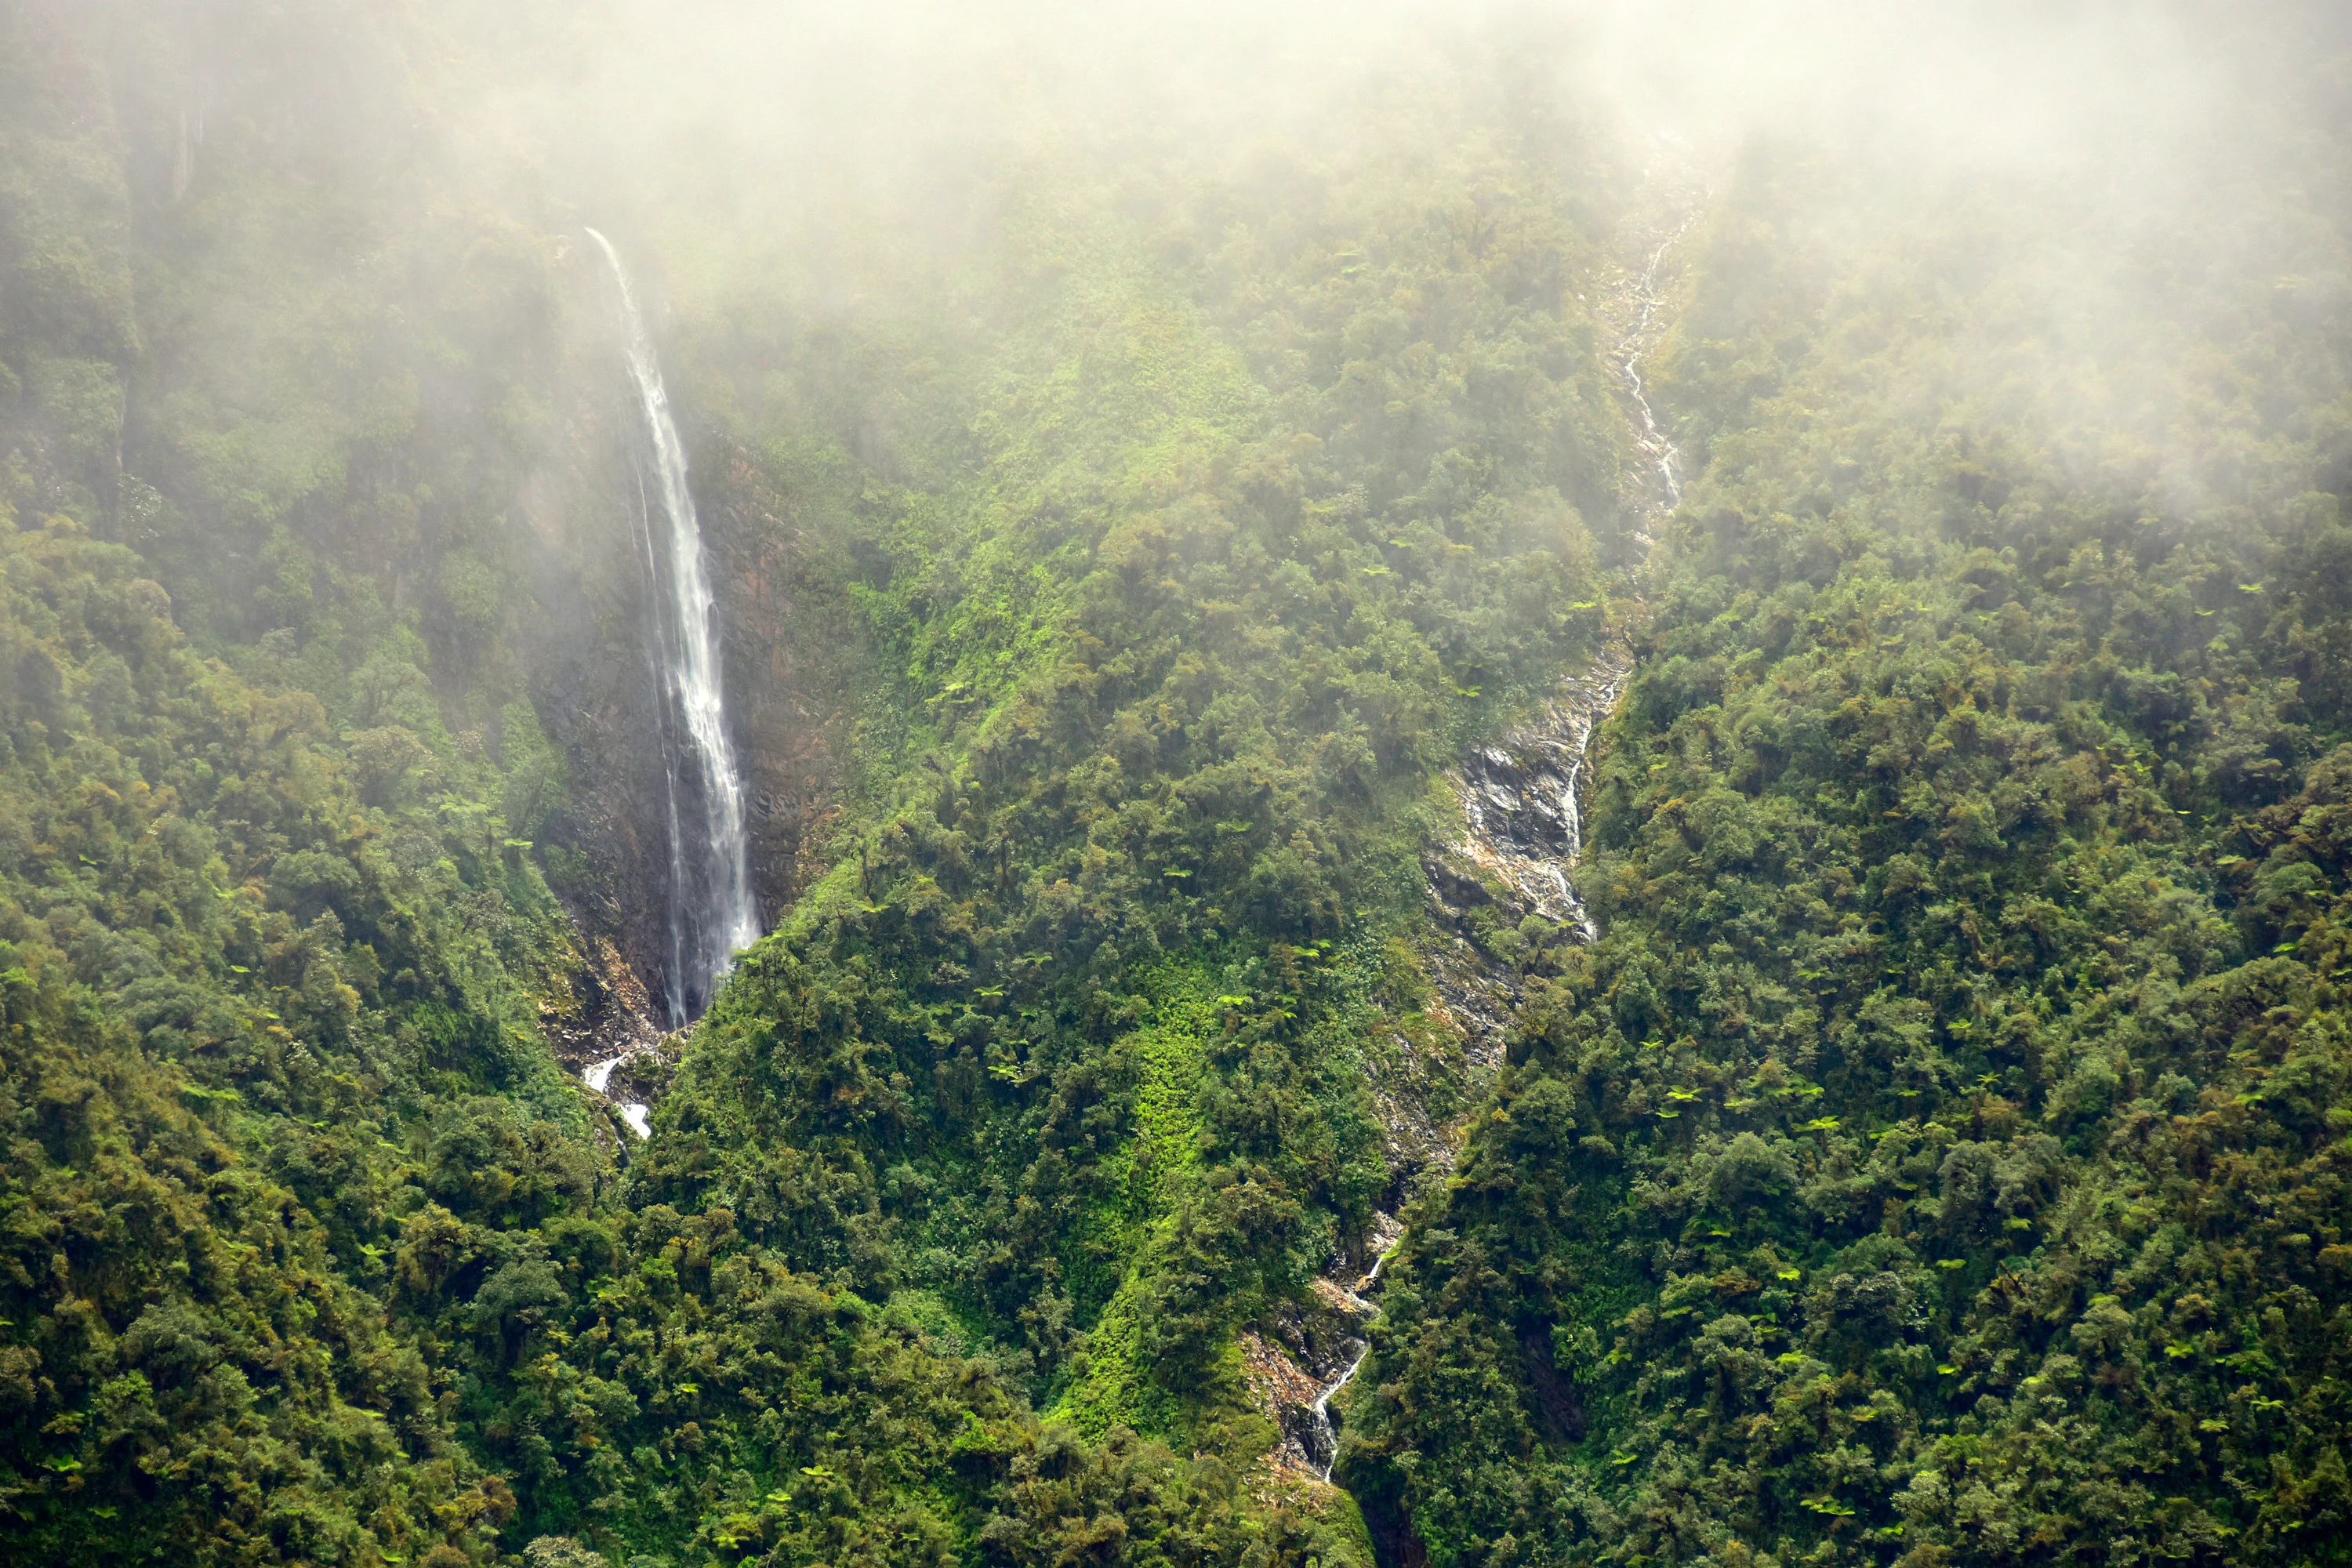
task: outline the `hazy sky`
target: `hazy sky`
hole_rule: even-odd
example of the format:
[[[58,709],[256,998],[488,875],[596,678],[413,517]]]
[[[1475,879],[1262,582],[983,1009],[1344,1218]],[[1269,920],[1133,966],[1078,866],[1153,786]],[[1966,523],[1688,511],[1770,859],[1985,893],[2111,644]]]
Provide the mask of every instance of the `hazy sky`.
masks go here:
[[[1632,121],[1706,140],[1762,128],[1895,135],[1989,157],[2063,156],[2086,140],[2210,124],[2219,108],[2273,73],[2344,46],[2343,6],[2290,5],[1778,0],[1636,0],[1614,4],[1492,0],[1311,0],[1276,5],[1213,0],[1150,7],[1047,0],[936,0],[887,6],[749,4],[749,0],[614,0],[607,12],[577,14],[564,80],[625,117],[640,112],[871,141],[994,130],[1033,114],[1159,118],[1239,132],[1316,113],[1368,75],[1413,69],[1435,52],[1505,35],[1530,67],[1552,66]]]

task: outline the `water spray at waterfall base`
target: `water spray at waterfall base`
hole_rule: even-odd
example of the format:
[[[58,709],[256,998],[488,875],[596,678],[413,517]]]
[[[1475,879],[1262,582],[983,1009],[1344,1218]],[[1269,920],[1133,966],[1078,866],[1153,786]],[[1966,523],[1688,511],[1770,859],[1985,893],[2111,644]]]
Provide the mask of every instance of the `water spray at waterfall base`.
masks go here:
[[[601,1095],[608,1095],[613,1073],[628,1056],[624,1054],[588,1064],[582,1071],[583,1079],[592,1090]],[[641,1101],[625,1100],[617,1103],[623,1121],[640,1140],[650,1137],[650,1107]]]
[[[627,365],[644,421],[644,445],[638,456],[637,532],[653,601],[647,649],[658,698],[656,732],[663,768],[669,873],[666,994],[670,1026],[679,1028],[698,1016],[740,950],[761,935],[749,870],[746,792],[725,723],[716,600],[688,475],[684,446],[674,421],[652,341],[617,250],[600,231],[590,229],[617,286]]]

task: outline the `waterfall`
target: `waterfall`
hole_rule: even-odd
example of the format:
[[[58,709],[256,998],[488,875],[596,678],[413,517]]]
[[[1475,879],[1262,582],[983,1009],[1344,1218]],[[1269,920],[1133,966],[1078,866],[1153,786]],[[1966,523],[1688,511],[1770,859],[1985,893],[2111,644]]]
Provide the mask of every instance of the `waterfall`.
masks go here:
[[[1310,1450],[1309,1460],[1319,1463],[1319,1479],[1330,1481],[1338,1455],[1338,1428],[1330,1415],[1330,1401],[1353,1381],[1371,1352],[1369,1337],[1358,1339],[1352,1358],[1336,1379],[1321,1388],[1308,1413],[1317,1435],[1318,1454]],[[1362,1293],[1377,1287],[1381,1270],[1402,1245],[1402,1233],[1376,1257],[1370,1268],[1353,1291],[1341,1288],[1341,1295],[1369,1320],[1375,1310]]]
[[[1688,216],[1653,250],[1636,286],[1639,313],[1625,344],[1622,373],[1643,426],[1638,445],[1653,463],[1663,484],[1664,505],[1654,509],[1660,517],[1681,504],[1682,488],[1679,471],[1680,451],[1663,431],[1647,399],[1638,363],[1650,345],[1649,339],[1660,301],[1656,276],[1665,254],[1682,238],[1696,216]]]
[[[661,702],[655,731],[664,766],[669,866],[667,1008],[672,1027],[682,1026],[698,1014],[740,950],[761,935],[749,873],[745,791],[725,722],[715,599],[688,476],[686,458],[650,338],[618,253],[604,234],[591,228],[618,289],[627,363],[644,416],[647,444],[639,457],[638,535],[655,605],[649,649]],[[657,509],[662,524],[657,542],[654,514]]]

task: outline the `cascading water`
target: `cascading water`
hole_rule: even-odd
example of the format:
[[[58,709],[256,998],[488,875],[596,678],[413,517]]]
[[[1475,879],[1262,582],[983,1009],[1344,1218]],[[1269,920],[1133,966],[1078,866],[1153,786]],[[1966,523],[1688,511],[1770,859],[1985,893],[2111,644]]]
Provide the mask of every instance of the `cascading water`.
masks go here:
[[[1576,927],[1589,942],[1601,935],[1569,874],[1581,858],[1583,833],[1580,792],[1594,734],[1615,707],[1633,672],[1630,652],[1620,645],[1602,648],[1585,670],[1567,680],[1534,719],[1466,755],[1462,767],[1465,836],[1456,851],[1490,878],[1512,889],[1528,910]]]
[[[612,1076],[620,1064],[628,1058],[625,1054],[589,1064],[583,1070],[583,1079],[590,1089],[600,1095],[608,1094]],[[625,1100],[618,1105],[623,1121],[639,1139],[650,1137],[650,1107],[641,1101]]]
[[[1625,343],[1622,372],[1643,428],[1639,445],[1653,463],[1663,484],[1664,503],[1654,510],[1661,516],[1679,506],[1682,497],[1678,448],[1664,435],[1645,395],[1645,385],[1638,366],[1644,353],[1651,345],[1649,340],[1660,299],[1656,277],[1664,256],[1685,235],[1693,218],[1687,217],[1651,252],[1637,285],[1638,316]]]
[[[1585,670],[1568,679],[1535,719],[1465,756],[1461,773],[1466,836],[1452,853],[1482,875],[1473,895],[1483,900],[1496,882],[1508,888],[1526,910],[1573,924],[1588,944],[1602,934],[1568,874],[1582,856],[1584,829],[1580,792],[1596,731],[1615,709],[1633,674],[1632,649],[1620,643],[1601,649]],[[1644,529],[1654,528],[1682,502],[1680,453],[1663,430],[1646,396],[1640,364],[1649,349],[1662,301],[1658,279],[1665,258],[1696,218],[1695,204],[1650,254],[1633,287],[1632,320],[1621,342],[1617,362],[1639,426],[1638,443],[1648,462],[1640,510]],[[1400,1243],[1392,1240],[1352,1289],[1329,1280],[1358,1324],[1348,1363],[1307,1406],[1308,1432],[1299,1448],[1320,1479],[1330,1481],[1338,1455],[1339,1431],[1331,1403],[1356,1378],[1370,1353],[1370,1331],[1377,1309],[1368,1298]],[[1440,994],[1459,1016],[1474,1010],[1444,990]],[[1650,545],[1648,531],[1634,536]]]
[[[1321,1389],[1309,1409],[1319,1448],[1319,1479],[1330,1481],[1338,1455],[1338,1429],[1330,1415],[1330,1401],[1354,1379],[1371,1352],[1369,1338],[1359,1340],[1349,1363],[1334,1380]],[[1343,1292],[1349,1301],[1369,1319],[1375,1310],[1360,1293],[1377,1285],[1381,1272],[1401,1244],[1401,1237],[1376,1257],[1370,1268],[1355,1290]]]
[[[1589,759],[1592,736],[1600,721],[1613,710],[1632,673],[1630,660],[1622,666],[1596,661],[1596,669],[1604,672],[1593,694],[1593,700],[1580,715],[1573,745],[1567,758],[1559,806],[1565,825],[1564,867],[1576,865],[1582,856],[1582,825],[1579,789],[1580,777]],[[1600,941],[1600,928],[1562,869],[1559,877],[1564,898],[1587,944]]]
[[[618,289],[627,363],[644,417],[647,443],[639,457],[639,534],[655,606],[648,650],[661,700],[656,731],[664,766],[670,873],[667,1001],[671,1027],[681,1027],[698,1016],[740,949],[761,935],[749,872],[746,793],[725,723],[715,602],[688,475],[684,447],[671,416],[658,362],[619,254],[602,232],[586,230],[604,253]],[[664,539],[656,543],[654,512],[658,509]]]

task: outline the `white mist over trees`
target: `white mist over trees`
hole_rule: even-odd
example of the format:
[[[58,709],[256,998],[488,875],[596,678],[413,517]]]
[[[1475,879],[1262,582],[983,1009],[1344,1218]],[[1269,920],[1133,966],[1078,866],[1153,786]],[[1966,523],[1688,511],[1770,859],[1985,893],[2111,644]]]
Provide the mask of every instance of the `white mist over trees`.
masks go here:
[[[27,1561],[450,1567],[1919,1568],[2329,1563],[2352,1536],[2352,29],[2338,5],[1716,3],[777,5],[741,0],[13,0],[0,16],[0,1539]]]

